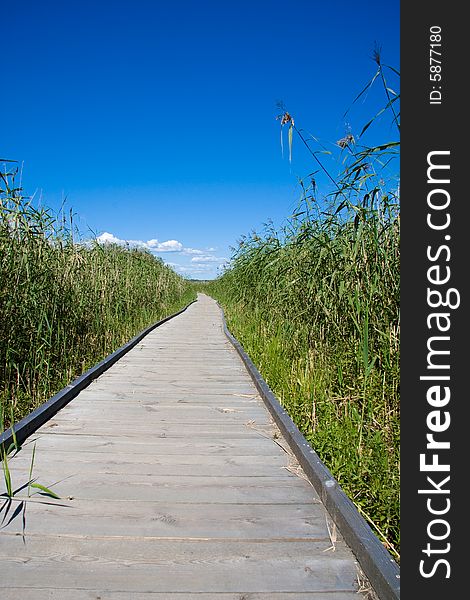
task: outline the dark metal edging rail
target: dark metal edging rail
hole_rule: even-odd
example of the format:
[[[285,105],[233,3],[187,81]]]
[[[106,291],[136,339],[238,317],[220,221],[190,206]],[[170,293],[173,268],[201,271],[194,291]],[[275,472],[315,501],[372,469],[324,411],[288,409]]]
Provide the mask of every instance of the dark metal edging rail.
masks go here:
[[[400,596],[400,568],[375,535],[356,507],[307,441],[284,409],[236,338],[232,335],[227,326],[223,309],[219,304],[222,314],[225,334],[242,359],[257,389],[281,432],[286,439],[308,478],[314,487],[345,540],[355,555],[365,575],[381,600],[398,600]]]
[[[0,435],[0,447],[8,448],[13,442],[13,431],[14,431],[18,444],[22,444],[29,436],[52,417],[75,397],[96,378],[109,368],[137,344],[147,335],[156,328],[184,312],[184,311],[197,300],[193,300],[181,310],[157,322],[145,329],[100,362],[93,366],[24,418]]]

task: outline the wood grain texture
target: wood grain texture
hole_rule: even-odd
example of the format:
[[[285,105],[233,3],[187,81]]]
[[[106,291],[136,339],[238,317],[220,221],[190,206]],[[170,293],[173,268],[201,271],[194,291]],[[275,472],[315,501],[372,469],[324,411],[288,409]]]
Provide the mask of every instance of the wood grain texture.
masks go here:
[[[352,600],[358,597],[358,567],[354,556],[332,524],[331,519],[270,416],[242,362],[224,334],[220,311],[215,302],[201,294],[196,304],[151,332],[27,440],[22,451],[9,462],[14,485],[18,487],[27,481],[33,446],[36,454],[34,476],[61,496],[61,500],[53,500],[36,493],[25,503],[24,522],[20,514],[0,530],[0,594],[2,599],[97,600],[184,600],[297,600]]]

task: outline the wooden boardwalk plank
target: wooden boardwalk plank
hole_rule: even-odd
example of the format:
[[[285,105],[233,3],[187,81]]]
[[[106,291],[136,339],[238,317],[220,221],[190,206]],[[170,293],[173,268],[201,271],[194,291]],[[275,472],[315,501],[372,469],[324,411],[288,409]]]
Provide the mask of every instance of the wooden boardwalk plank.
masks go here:
[[[203,295],[183,313],[152,331],[29,438],[20,453],[9,462],[15,486],[26,482],[34,443],[36,447],[34,475],[62,497],[58,502],[36,494],[25,504],[24,523],[20,514],[0,530],[0,594],[2,599],[97,600],[164,600],[217,600],[350,600],[357,599],[359,569],[354,556],[334,528],[323,506],[270,417],[236,351],[224,335],[220,311],[215,302]]]
[[[240,594],[255,592],[304,592],[354,591],[356,569],[345,548],[326,553],[327,545],[321,542],[288,542],[288,552],[279,541],[271,542],[196,540],[155,540],[151,538],[136,538],[129,535],[124,539],[110,539],[45,536],[30,536],[25,549],[19,537],[14,538],[15,544],[10,544],[8,555],[0,554],[0,569],[7,573],[11,585],[16,587],[47,586],[54,582],[56,588],[94,589],[98,587],[130,592],[236,592]],[[18,555],[24,559],[18,562]]]
[[[40,460],[36,465],[34,471],[35,475],[41,478],[55,479],[73,475],[78,472],[82,474],[95,473],[112,473],[119,474],[136,473],[175,476],[183,475],[221,477],[243,476],[250,477],[274,477],[279,475],[279,470],[287,468],[284,454],[272,455],[251,455],[225,456],[217,454],[200,455],[178,454],[163,454],[158,456],[151,454],[114,453],[110,455],[96,452],[76,451],[63,450],[55,459],[53,463]],[[30,465],[32,447],[26,448],[10,463],[10,469],[13,473],[20,472],[20,477]]]
[[[272,540],[275,536],[277,540],[290,539],[325,542],[325,548],[330,545],[326,515],[312,509],[312,504],[274,504],[166,503],[155,500],[139,501],[106,500],[103,504],[81,498],[79,502],[63,501],[69,507],[49,505],[45,506],[33,501],[28,505],[26,513],[27,535],[43,533],[47,530],[48,535],[67,535],[99,537],[121,537],[130,535],[156,538],[193,539]],[[21,528],[10,529],[10,533],[21,533]]]
[[[227,592],[209,593],[174,593],[170,595],[166,592],[160,593],[151,591],[142,593],[133,592],[131,600],[322,600],[358,600],[357,592],[329,592],[326,599],[323,592],[317,593],[311,592],[277,593],[273,592],[263,593],[254,593],[244,594]],[[111,591],[101,589],[87,590],[69,589],[37,588],[11,588],[9,598],[15,600],[52,600],[129,600],[128,592]]]
[[[37,462],[45,459],[39,455],[39,448],[44,456],[47,452],[49,461],[53,462],[52,454],[55,450],[59,456],[63,451],[83,451],[104,453],[105,456],[112,456],[112,452],[118,452],[148,454],[154,454],[158,457],[161,453],[176,455],[191,453],[200,455],[215,454],[223,454],[227,456],[243,456],[255,454],[262,455],[282,454],[282,448],[274,447],[270,441],[259,437],[232,439],[224,439],[222,427],[217,438],[211,439],[195,439],[173,438],[170,444],[169,438],[159,437],[154,437],[148,441],[144,438],[130,435],[110,436],[93,435],[88,432],[81,434],[61,435],[59,427],[49,433],[35,434],[32,439],[37,440],[38,453]]]

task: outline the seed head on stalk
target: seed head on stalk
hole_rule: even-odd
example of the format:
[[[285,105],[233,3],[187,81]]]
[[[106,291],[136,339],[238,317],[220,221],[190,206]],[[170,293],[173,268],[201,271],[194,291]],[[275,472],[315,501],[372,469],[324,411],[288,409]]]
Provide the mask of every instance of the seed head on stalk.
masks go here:
[[[280,139],[281,147],[281,151],[283,155],[283,139],[282,130],[284,125],[290,123],[288,132],[289,152],[289,162],[293,161],[292,160],[292,148],[293,136],[294,120],[290,113],[285,110],[284,106],[280,103],[277,105],[283,110],[284,110],[283,114],[277,116],[276,119],[281,121]]]

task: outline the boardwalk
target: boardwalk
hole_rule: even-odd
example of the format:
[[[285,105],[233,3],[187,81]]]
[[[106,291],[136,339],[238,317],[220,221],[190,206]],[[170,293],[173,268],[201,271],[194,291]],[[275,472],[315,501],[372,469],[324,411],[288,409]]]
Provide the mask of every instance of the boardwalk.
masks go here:
[[[198,302],[151,333],[34,434],[10,464],[14,487],[27,481],[33,444],[36,439],[36,457],[33,475],[44,485],[52,486],[62,500],[44,504],[45,497],[35,495],[27,505],[24,528],[20,514],[0,534],[0,597],[4,600],[126,600],[358,600],[358,567],[354,556],[332,524],[313,487],[305,478],[269,415],[239,357],[223,333],[221,314],[215,302],[201,295]]]

